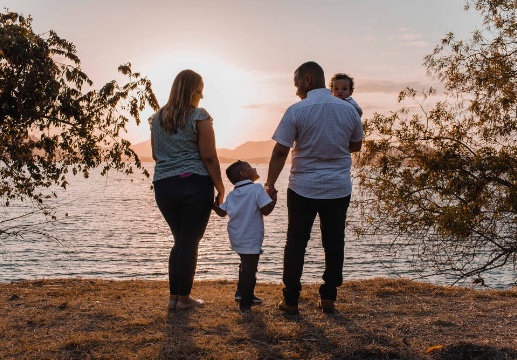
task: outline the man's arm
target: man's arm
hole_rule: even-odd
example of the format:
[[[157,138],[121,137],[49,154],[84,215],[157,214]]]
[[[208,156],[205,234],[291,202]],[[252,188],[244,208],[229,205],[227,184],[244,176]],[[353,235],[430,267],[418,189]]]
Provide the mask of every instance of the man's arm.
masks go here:
[[[274,186],[285,164],[290,148],[280,144],[276,143],[272,152],[271,158],[269,164],[266,186],[267,186],[266,190],[270,196],[273,194]]]
[[[361,150],[362,146],[362,140],[358,142],[350,142],[349,145],[349,152],[351,153],[355,152],[359,152]]]

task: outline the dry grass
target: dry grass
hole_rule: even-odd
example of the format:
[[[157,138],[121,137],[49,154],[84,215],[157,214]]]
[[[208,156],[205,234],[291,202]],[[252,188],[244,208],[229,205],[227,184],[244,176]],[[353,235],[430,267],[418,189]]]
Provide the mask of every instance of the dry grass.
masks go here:
[[[317,310],[317,285],[306,285],[303,290],[299,316],[284,315],[274,307],[281,298],[281,285],[257,284],[256,293],[264,299],[264,304],[254,307],[251,315],[241,316],[233,299],[235,283],[222,281],[196,282],[193,295],[205,299],[205,306],[194,310],[167,312],[166,307],[168,300],[167,283],[163,281],[113,281],[72,279],[68,280],[49,280],[0,284],[0,359],[336,359],[517,359],[517,289],[506,291],[473,290],[461,288],[448,288],[401,280],[378,279],[348,282],[339,291],[338,312],[329,316]]]

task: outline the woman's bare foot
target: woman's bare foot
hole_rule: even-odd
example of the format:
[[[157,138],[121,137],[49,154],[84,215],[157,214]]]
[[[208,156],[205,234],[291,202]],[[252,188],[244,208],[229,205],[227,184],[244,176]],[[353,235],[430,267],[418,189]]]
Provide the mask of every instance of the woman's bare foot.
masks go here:
[[[178,300],[176,305],[176,309],[187,309],[195,307],[201,306],[205,303],[204,302],[203,300],[191,298],[190,296],[178,296]]]
[[[177,305],[178,300],[178,296],[176,295],[171,295],[169,301],[168,309],[171,310],[175,310]]]

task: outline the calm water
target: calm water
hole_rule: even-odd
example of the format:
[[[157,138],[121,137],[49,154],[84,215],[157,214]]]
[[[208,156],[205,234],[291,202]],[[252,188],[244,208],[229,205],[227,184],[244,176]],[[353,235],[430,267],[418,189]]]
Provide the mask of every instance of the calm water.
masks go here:
[[[111,172],[108,178],[93,174],[89,179],[73,178],[68,189],[61,192],[56,204],[59,221],[41,224],[28,228],[52,235],[52,240],[40,233],[30,233],[23,235],[23,239],[0,239],[0,281],[6,282],[24,279],[71,277],[114,279],[167,279],[168,256],[172,242],[170,231],[155,204],[154,193],[150,190],[151,180],[137,176],[129,177]],[[374,238],[358,239],[349,229],[346,234],[346,255],[343,273],[346,280],[385,276],[415,277],[406,262],[400,259],[390,258],[379,252],[379,247]],[[200,246],[196,279],[237,279],[238,257],[230,248],[226,228],[227,218],[219,218],[214,212]],[[272,214],[265,218],[264,254],[260,258],[258,277],[259,282],[281,283],[283,249],[287,224],[286,193],[289,165],[285,166],[277,184],[279,190],[277,206]],[[323,252],[320,242],[319,224],[316,220],[312,237],[308,247],[302,282],[319,282],[322,274]],[[495,274],[490,281],[491,287],[505,288],[510,284],[510,274]],[[24,213],[24,208],[13,206],[0,215],[0,220],[17,213]],[[351,223],[357,222],[358,212],[352,201],[347,220]],[[23,218],[22,224],[42,222],[42,217]],[[256,165],[259,174],[265,179],[267,172],[267,165]],[[448,280],[441,278],[429,278],[433,283],[446,284]],[[152,172],[153,163],[147,163],[146,167]],[[227,193],[232,187],[230,183],[226,182]],[[221,164],[224,168],[229,164]]]

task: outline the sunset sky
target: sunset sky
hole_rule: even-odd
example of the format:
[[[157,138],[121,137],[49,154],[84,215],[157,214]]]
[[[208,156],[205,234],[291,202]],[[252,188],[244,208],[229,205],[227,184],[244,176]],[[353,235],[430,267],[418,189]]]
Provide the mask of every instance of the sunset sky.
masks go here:
[[[292,79],[294,69],[305,61],[316,61],[324,68],[328,82],[334,72],[347,72],[357,81],[354,97],[365,111],[363,118],[371,117],[374,112],[386,113],[397,108],[397,94],[407,86],[423,89],[435,84],[422,67],[423,57],[431,52],[447,32],[454,32],[458,38],[468,38],[473,30],[481,26],[481,16],[473,10],[463,11],[465,0],[184,0],[143,0],[0,0],[1,7],[33,17],[33,28],[39,34],[51,29],[60,36],[75,44],[84,70],[98,87],[117,76],[117,65],[131,61],[134,70],[150,78],[161,106],[166,102],[173,79],[180,70],[189,68],[203,75],[205,85],[204,98],[200,104],[213,116],[218,147],[233,148],[248,140],[269,140],[285,109],[297,100]],[[136,144],[150,137],[147,123],[129,126],[127,138]],[[153,111],[147,109],[142,115],[146,119]]]

